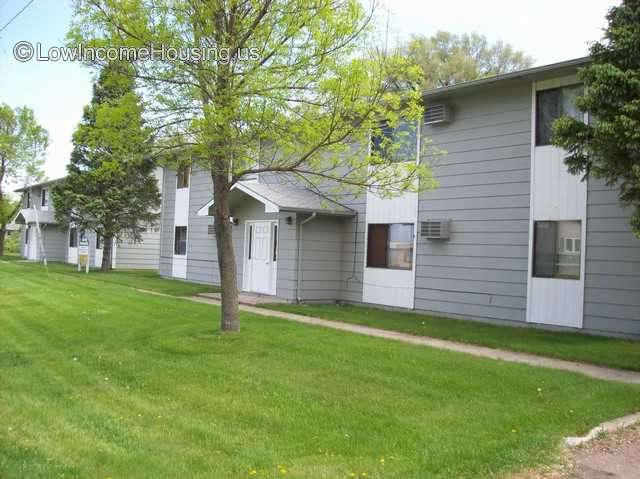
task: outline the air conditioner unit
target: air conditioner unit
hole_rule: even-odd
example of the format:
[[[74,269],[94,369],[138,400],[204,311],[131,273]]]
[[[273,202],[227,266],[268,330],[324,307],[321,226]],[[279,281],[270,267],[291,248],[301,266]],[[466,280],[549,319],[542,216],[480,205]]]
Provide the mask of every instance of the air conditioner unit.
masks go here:
[[[452,121],[452,117],[451,110],[449,106],[445,104],[436,104],[430,106],[426,108],[424,115],[424,121],[426,125],[432,125],[446,123]]]
[[[449,239],[450,233],[450,219],[434,219],[421,222],[421,236],[430,239]]]
[[[215,233],[215,226],[214,224],[211,224],[207,225],[207,234],[210,235],[214,235]]]

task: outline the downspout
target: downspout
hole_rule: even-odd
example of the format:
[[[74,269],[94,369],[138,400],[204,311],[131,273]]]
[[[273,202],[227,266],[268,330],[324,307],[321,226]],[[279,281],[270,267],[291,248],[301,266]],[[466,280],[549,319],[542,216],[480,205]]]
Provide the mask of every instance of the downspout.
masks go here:
[[[297,265],[298,269],[297,274],[296,299],[297,303],[302,301],[301,289],[302,279],[302,248],[303,230],[302,226],[316,218],[317,214],[318,213],[314,212],[308,217],[306,219],[299,223],[298,233],[297,254]]]

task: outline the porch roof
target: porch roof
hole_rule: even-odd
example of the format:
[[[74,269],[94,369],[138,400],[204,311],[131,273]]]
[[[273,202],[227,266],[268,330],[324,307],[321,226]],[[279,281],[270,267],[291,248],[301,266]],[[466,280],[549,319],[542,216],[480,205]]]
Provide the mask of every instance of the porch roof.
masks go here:
[[[38,216],[38,222],[41,224],[56,224],[54,213],[51,211],[36,210],[32,208],[27,209],[21,209],[17,214],[12,223],[23,225],[36,222],[36,213]]]
[[[340,216],[353,216],[357,212],[309,189],[282,184],[267,184],[254,181],[237,182],[232,188],[230,198],[231,207],[248,196],[263,204],[267,213],[273,213],[281,211],[301,212]],[[215,204],[213,199],[198,210],[198,216],[209,216],[209,209]]]

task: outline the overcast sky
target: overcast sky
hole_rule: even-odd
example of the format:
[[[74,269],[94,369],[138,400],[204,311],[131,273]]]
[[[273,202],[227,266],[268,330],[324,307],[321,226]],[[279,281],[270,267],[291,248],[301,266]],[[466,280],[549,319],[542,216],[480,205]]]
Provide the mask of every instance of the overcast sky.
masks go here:
[[[492,41],[503,40],[533,56],[536,66],[583,56],[587,53],[588,43],[600,38],[605,22],[604,16],[609,8],[620,2],[612,0],[466,0],[429,1],[425,0],[383,0],[388,10],[391,29],[395,37],[406,38],[412,33],[430,35],[441,29],[456,33],[477,32],[485,35]],[[34,109],[38,120],[51,134],[51,144],[47,155],[46,172],[49,178],[56,178],[64,175],[71,149],[71,135],[82,114],[82,107],[91,100],[91,77],[89,71],[74,63],[31,62],[21,63],[13,59],[13,46],[19,41],[41,42],[45,48],[62,45],[71,17],[70,0],[36,0],[0,34],[0,103],[7,103],[13,107],[27,105]],[[23,7],[29,0],[0,0],[0,28]]]

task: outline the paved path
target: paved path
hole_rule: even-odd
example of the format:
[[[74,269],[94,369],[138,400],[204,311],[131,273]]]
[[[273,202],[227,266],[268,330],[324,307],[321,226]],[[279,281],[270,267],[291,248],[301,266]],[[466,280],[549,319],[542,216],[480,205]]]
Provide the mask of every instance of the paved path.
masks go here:
[[[634,384],[640,384],[640,372],[620,370],[588,364],[540,356],[532,354],[502,350],[428,337],[414,335],[337,321],[333,321],[290,313],[266,309],[250,305],[240,304],[240,310],[254,314],[271,317],[275,317],[291,321],[364,335],[446,350],[467,353],[475,356],[531,365],[580,373],[593,378],[616,381]],[[201,296],[195,296],[181,299],[207,304],[220,305],[219,300]],[[164,294],[140,290],[147,293],[165,296]]]

